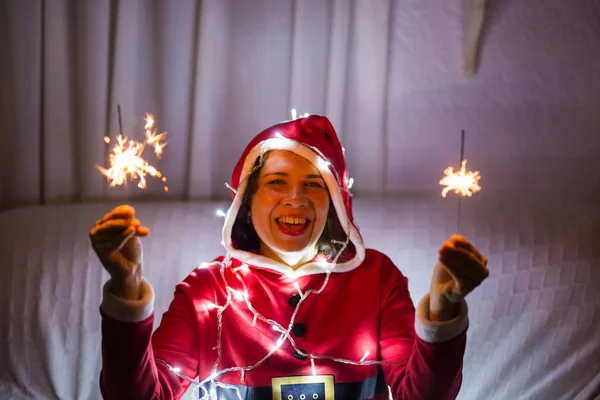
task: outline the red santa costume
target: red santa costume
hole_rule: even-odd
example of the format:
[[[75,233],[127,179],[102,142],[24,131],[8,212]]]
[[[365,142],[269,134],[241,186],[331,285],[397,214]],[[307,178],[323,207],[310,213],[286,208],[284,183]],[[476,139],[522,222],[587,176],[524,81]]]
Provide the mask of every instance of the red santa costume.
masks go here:
[[[130,301],[116,297],[110,292],[110,281],[106,283],[101,307],[103,362],[100,383],[103,396],[108,399],[176,399],[182,396],[190,384],[194,384],[200,397],[226,399],[324,399],[388,399],[391,391],[393,399],[454,399],[460,389],[468,320],[466,303],[461,303],[459,316],[449,321],[435,322],[428,319],[428,294],[419,302],[416,312],[408,292],[407,280],[389,258],[376,250],[366,249],[353,219],[344,154],[334,130],[327,118],[313,115],[273,126],[262,132],[250,142],[234,170],[231,184],[235,191],[232,204],[227,213],[222,233],[226,255],[198,267],[176,287],[174,298],[159,327],[153,334],[153,289],[144,279],[139,301]],[[252,251],[239,250],[232,239],[232,231],[242,200],[248,176],[265,153],[274,149],[291,151],[305,158],[318,168],[327,186],[340,226],[347,235],[345,256],[336,261],[320,256],[294,270],[285,264]]]

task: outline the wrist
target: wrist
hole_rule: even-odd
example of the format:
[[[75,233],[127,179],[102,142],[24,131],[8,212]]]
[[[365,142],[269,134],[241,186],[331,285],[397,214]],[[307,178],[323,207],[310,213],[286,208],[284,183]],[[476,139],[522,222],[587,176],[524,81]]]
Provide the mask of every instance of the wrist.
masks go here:
[[[140,277],[134,275],[124,278],[112,278],[109,287],[109,291],[114,295],[121,298],[128,300],[139,300],[141,296],[141,275]]]
[[[430,292],[429,311],[429,319],[432,321],[447,321],[457,317],[459,313],[460,309],[460,304],[456,302],[451,301],[445,297],[433,292]]]

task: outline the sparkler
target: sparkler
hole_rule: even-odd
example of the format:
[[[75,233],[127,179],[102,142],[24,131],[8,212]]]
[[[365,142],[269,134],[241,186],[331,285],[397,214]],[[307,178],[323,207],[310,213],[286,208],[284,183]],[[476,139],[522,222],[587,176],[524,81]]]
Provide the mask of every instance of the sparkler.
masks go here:
[[[459,225],[461,210],[461,199],[465,196],[471,197],[475,193],[482,189],[478,183],[481,177],[479,171],[470,171],[466,170],[466,164],[467,160],[464,159],[464,145],[465,133],[463,129],[461,132],[461,138],[460,169],[455,172],[452,166],[447,167],[444,171],[444,176],[439,183],[445,187],[440,194],[445,198],[448,192],[453,191],[457,194],[459,194],[458,201],[457,226],[457,232],[459,229]]]
[[[167,180],[158,169],[148,163],[142,156],[147,145],[152,147],[157,158],[162,157],[162,151],[167,143],[165,139],[167,132],[159,134],[152,130],[154,123],[154,117],[150,114],[146,114],[145,135],[145,140],[142,142],[127,138],[123,133],[120,109],[120,104],[118,107],[119,127],[120,133],[117,138],[117,142],[108,157],[110,167],[107,169],[100,166],[96,166],[99,171],[106,176],[110,187],[122,185],[126,186],[128,181],[138,180],[137,186],[141,189],[147,188],[147,176],[159,178],[163,183]],[[110,142],[110,138],[105,136],[104,140],[108,145]],[[163,190],[168,191],[168,186],[165,185]]]

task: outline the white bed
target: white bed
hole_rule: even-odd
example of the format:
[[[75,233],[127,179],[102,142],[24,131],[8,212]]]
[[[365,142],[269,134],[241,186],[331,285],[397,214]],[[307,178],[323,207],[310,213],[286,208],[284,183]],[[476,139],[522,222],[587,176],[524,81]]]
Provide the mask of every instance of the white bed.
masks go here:
[[[468,298],[471,322],[460,399],[566,399],[564,400],[600,398],[600,208],[592,201],[557,201],[549,197],[525,200],[503,199],[482,193],[463,202],[460,230],[489,256],[490,278]],[[44,206],[11,210],[0,214],[0,399],[99,399],[98,379],[100,366],[100,320],[98,311],[102,284],[107,278],[89,245],[87,233],[97,218],[112,208],[113,204]],[[355,199],[355,215],[367,245],[387,252],[410,280],[410,288],[415,302],[427,290],[437,251],[443,240],[456,230],[457,199],[434,196],[393,199]],[[145,274],[155,287],[157,316],[161,315],[170,302],[174,286],[198,264],[220,254],[220,228],[222,220],[214,212],[228,204],[216,203],[153,203],[135,204],[138,215],[151,229],[151,235],[144,240]]]

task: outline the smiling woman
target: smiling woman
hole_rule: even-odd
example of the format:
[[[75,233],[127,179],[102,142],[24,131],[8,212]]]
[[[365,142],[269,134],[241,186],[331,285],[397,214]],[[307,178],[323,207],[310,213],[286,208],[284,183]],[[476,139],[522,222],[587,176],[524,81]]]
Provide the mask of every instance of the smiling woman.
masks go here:
[[[98,221],[90,233],[92,245],[111,277],[105,286],[102,304],[103,352],[101,388],[106,398],[179,399],[191,384],[202,399],[282,399],[311,393],[327,400],[389,399],[389,389],[394,399],[453,399],[460,389],[468,320],[465,296],[487,276],[486,260],[464,237],[454,236],[442,246],[429,293],[420,300],[416,313],[408,289],[408,281],[385,254],[365,246],[353,218],[349,179],[342,147],[328,118],[314,115],[275,125],[258,134],[247,146],[232,174],[233,201],[225,217],[222,236],[225,255],[195,269],[176,289],[174,299],[153,334],[153,288],[142,276],[141,238],[150,232],[134,216],[134,209],[122,205]]]
[[[232,232],[234,247],[242,250],[259,252],[268,257],[279,259],[294,267],[298,266],[319,254],[332,260],[340,250],[346,236],[339,223],[324,180],[316,167],[307,160],[289,151],[274,150],[266,153],[262,159],[257,159],[249,179]]]

